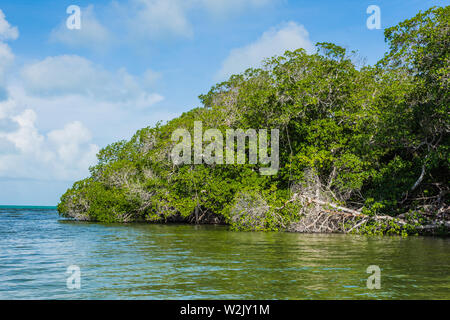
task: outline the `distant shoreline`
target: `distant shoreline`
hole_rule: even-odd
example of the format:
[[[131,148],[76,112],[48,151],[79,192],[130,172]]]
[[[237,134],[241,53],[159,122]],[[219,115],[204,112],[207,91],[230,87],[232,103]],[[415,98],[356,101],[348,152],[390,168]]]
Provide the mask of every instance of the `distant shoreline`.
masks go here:
[[[25,205],[0,205],[0,209],[55,209],[56,211],[57,207],[55,206],[43,206]]]

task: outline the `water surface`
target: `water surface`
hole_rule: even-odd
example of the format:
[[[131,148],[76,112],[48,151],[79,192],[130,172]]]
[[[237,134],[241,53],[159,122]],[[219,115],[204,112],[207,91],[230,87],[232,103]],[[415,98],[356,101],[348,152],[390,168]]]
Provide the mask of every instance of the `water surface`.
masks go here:
[[[167,225],[147,224],[102,224],[68,221],[60,218],[53,208],[13,208],[0,208],[0,299],[232,299],[450,299],[450,239],[427,237],[365,237],[349,235],[312,235],[304,234],[231,232],[224,226]],[[369,265],[378,265],[381,270],[381,289],[367,289],[366,284],[368,276],[366,270]],[[71,265],[78,265],[81,270],[81,288],[69,290],[66,285],[67,269]]]

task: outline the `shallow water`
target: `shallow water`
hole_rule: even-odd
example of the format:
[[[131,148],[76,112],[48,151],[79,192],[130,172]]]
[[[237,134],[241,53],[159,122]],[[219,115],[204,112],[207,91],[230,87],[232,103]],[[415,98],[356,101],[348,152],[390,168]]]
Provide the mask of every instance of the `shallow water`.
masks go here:
[[[140,299],[412,299],[450,299],[450,239],[426,237],[365,237],[349,235],[311,235],[305,234],[232,232],[221,226],[164,225],[150,224],[100,224],[61,220],[54,209],[0,208],[0,299],[115,299],[119,298]],[[367,289],[366,282],[369,275],[366,270],[369,265],[378,265],[381,270],[381,289]],[[68,289],[66,283],[68,277],[67,268],[71,265],[78,265],[81,271],[81,289]]]

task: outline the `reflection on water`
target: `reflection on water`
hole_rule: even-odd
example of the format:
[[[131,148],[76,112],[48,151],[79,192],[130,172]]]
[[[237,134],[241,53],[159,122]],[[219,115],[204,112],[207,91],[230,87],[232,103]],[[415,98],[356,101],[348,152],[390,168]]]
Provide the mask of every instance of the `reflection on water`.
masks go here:
[[[139,224],[98,224],[61,220],[54,210],[0,209],[0,299],[107,299],[126,298],[165,299],[363,299],[367,298],[390,299],[450,299],[450,239],[418,237],[365,237],[345,235],[310,235],[306,234],[230,232],[223,226],[161,225]],[[78,265],[81,269],[81,289],[69,290],[66,286],[66,270],[69,265]],[[371,290],[366,287],[367,274],[366,270],[369,265],[378,265],[381,269],[381,290]]]

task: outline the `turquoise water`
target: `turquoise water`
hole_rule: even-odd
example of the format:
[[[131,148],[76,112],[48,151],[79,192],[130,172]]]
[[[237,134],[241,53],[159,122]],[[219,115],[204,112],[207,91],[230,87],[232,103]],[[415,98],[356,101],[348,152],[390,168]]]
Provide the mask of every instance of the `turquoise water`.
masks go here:
[[[30,210],[56,210],[56,206],[30,206],[12,205],[0,205],[0,210],[5,209],[13,209]]]
[[[167,225],[147,224],[100,224],[69,221],[59,218],[54,208],[0,208],[0,299],[220,299],[450,299],[450,239],[423,237],[365,237],[346,235],[316,235],[281,233],[257,233],[231,232],[224,226]],[[381,270],[381,289],[368,289],[366,268],[370,265],[378,265]],[[66,268],[71,265],[78,265],[81,271],[81,289],[68,289],[66,283],[68,275]]]

